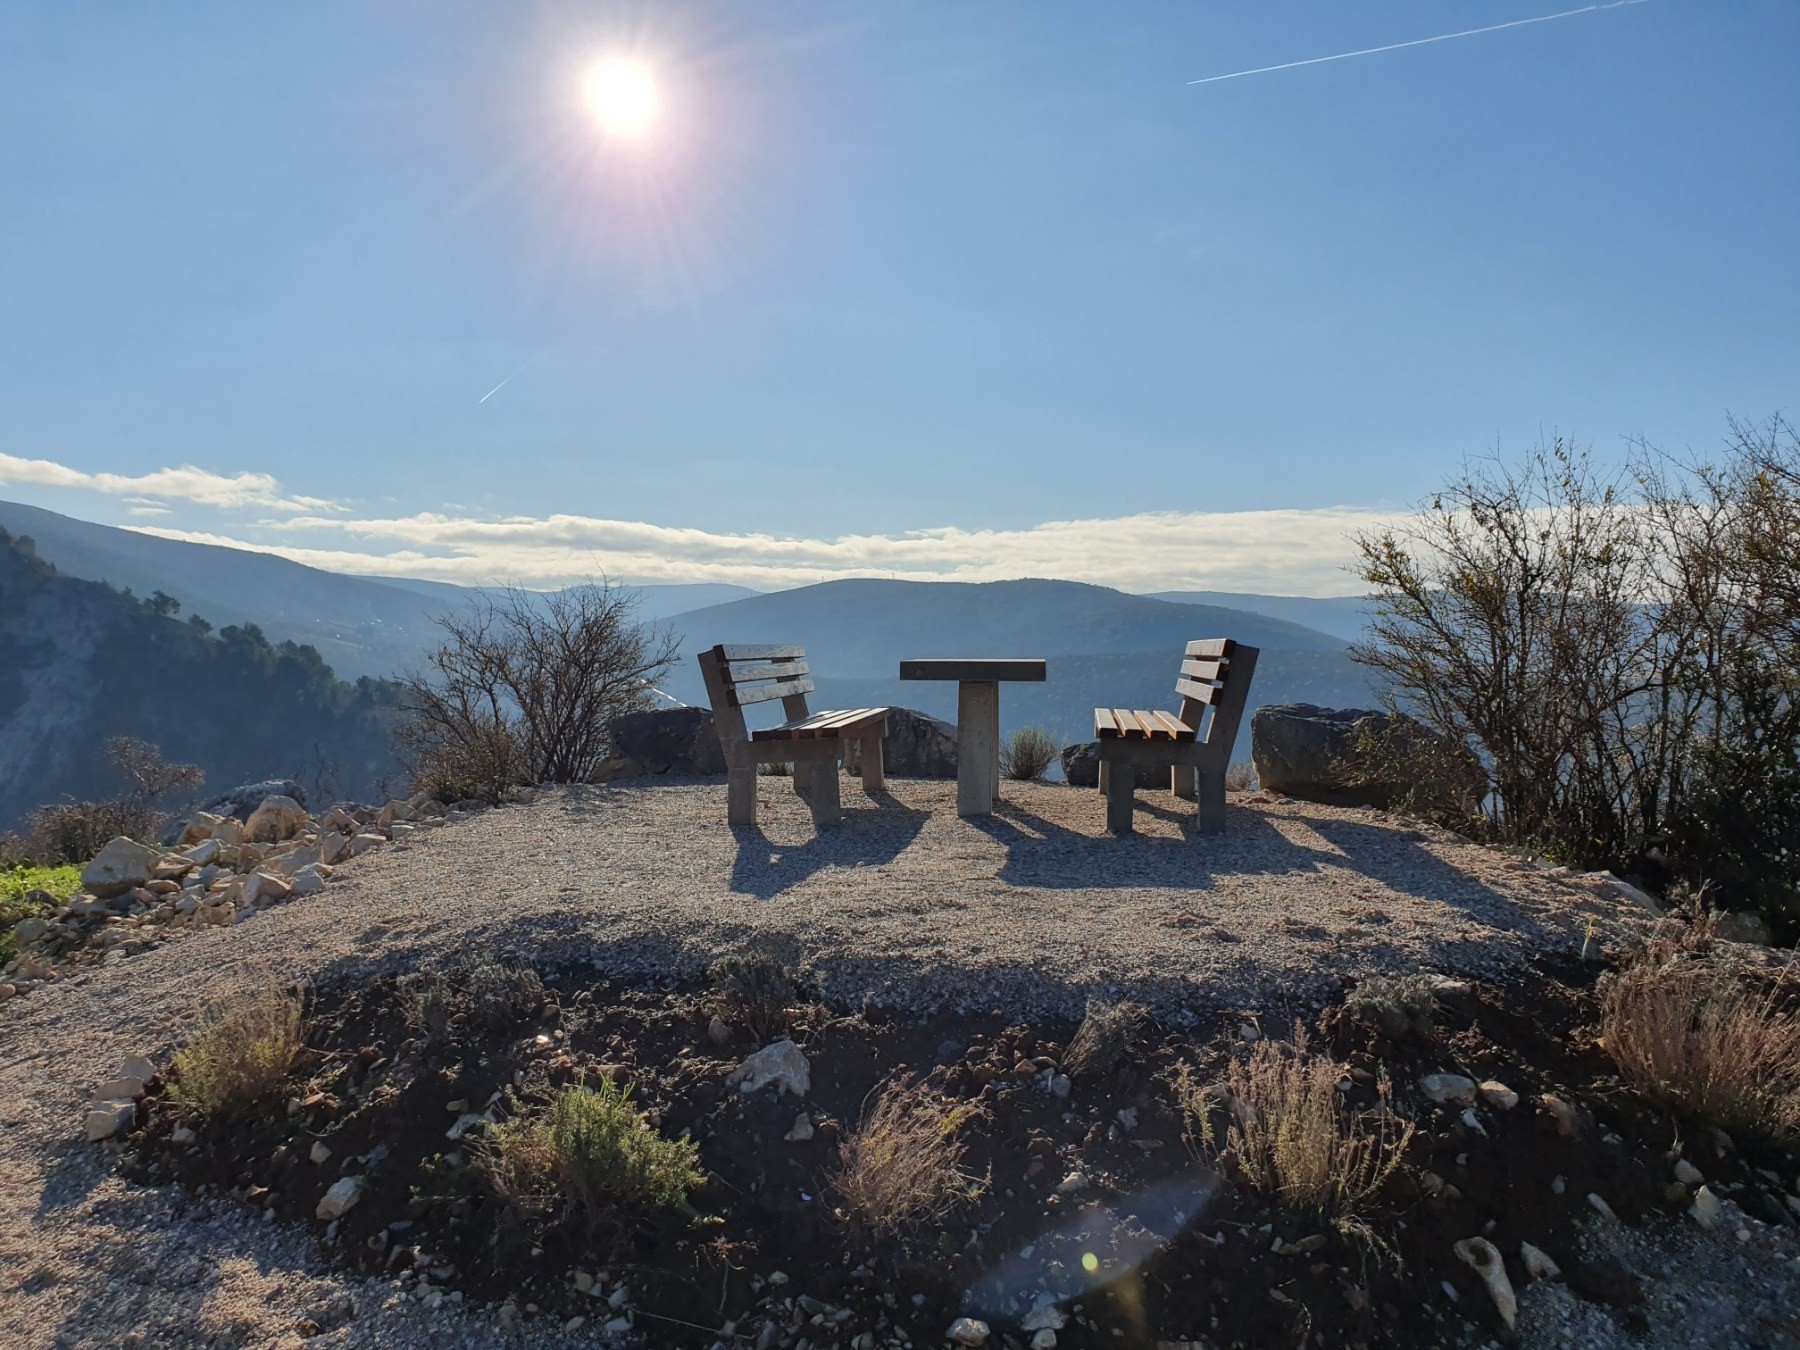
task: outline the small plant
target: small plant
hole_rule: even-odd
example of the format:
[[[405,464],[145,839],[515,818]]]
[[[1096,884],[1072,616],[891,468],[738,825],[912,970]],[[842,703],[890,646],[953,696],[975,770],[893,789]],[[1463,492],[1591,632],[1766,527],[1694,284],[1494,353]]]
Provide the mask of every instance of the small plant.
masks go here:
[[[698,1165],[698,1146],[691,1139],[664,1139],[630,1103],[630,1090],[603,1080],[596,1086],[572,1085],[558,1090],[542,1109],[494,1126],[482,1148],[484,1166],[497,1193],[524,1207],[579,1209],[593,1222],[612,1209],[622,1207],[684,1208],[690,1191],[704,1183],[705,1174]]]
[[[46,867],[20,864],[0,868],[0,963],[11,961],[18,953],[18,945],[13,933],[14,926],[27,918],[47,916],[55,907],[44,901],[41,896],[66,897],[80,888],[80,869],[72,865]]]
[[[792,778],[794,774],[794,765],[790,762],[766,762],[758,766],[758,771],[761,776],[780,777]]]
[[[162,815],[149,806],[124,799],[101,801],[69,801],[38,808],[26,820],[27,839],[32,855],[52,863],[82,864],[93,858],[113,838],[122,836],[140,840],[152,839]]]
[[[1433,1036],[1434,989],[1430,978],[1414,974],[1400,977],[1372,977],[1363,981],[1345,997],[1344,1006],[1347,1012],[1391,1040],[1397,1041],[1412,1037],[1428,1040]]]
[[[489,1030],[507,1027],[542,1007],[545,998],[542,980],[533,969],[481,956],[447,970],[430,971],[403,977],[399,984],[406,1006],[409,1025],[425,1031],[429,1042],[445,1040],[453,1026],[471,1024]]]
[[[1059,761],[1063,744],[1043,727],[1016,728],[1005,737],[1000,748],[1000,765],[1003,776],[1018,781],[1033,781],[1041,778],[1051,765]]]
[[[771,1039],[787,1029],[788,1009],[797,999],[792,973],[777,957],[765,951],[752,950],[722,958],[711,967],[709,975],[726,1013],[746,1024],[760,1039]]]
[[[841,1147],[838,1167],[831,1183],[847,1218],[858,1227],[876,1234],[891,1235],[928,1221],[941,1219],[975,1190],[976,1182],[961,1169],[965,1149],[956,1134],[975,1112],[972,1106],[946,1101],[912,1078],[903,1077],[887,1084],[861,1126],[846,1137]]]
[[[1601,985],[1601,1028],[1604,1044],[1627,1080],[1648,1098],[1667,1109],[1722,1128],[1778,1137],[1800,1132],[1800,1014],[1792,1010],[1794,991],[1788,971],[1762,991],[1752,987],[1748,973],[1717,957],[1679,950],[1675,943],[1656,942]]]
[[[291,988],[245,986],[204,1013],[198,1030],[172,1058],[170,1098],[207,1116],[231,1112],[274,1095],[291,1071],[304,1044],[305,1015],[303,994]]]
[[[1138,1004],[1127,1002],[1112,1003],[1091,999],[1087,1003],[1084,1018],[1071,1041],[1063,1059],[1064,1066],[1071,1075],[1094,1077],[1116,1068],[1129,1052],[1146,1016],[1145,1010]]]
[[[1296,1025],[1293,1046],[1260,1040],[1244,1059],[1233,1061],[1222,1091],[1201,1088],[1186,1069],[1177,1076],[1177,1090],[1192,1130],[1209,1152],[1232,1163],[1244,1181],[1291,1209],[1325,1217],[1347,1231],[1367,1231],[1359,1217],[1399,1165],[1415,1127],[1398,1119],[1390,1109],[1391,1087],[1384,1073],[1378,1082],[1379,1108],[1370,1116],[1348,1110],[1337,1087],[1344,1071],[1336,1062],[1309,1049],[1304,1029]],[[1221,1099],[1230,1113],[1222,1140],[1212,1117]]]
[[[1225,777],[1225,787],[1228,792],[1248,792],[1256,789],[1257,781],[1253,763],[1249,761],[1237,761],[1228,766]]]

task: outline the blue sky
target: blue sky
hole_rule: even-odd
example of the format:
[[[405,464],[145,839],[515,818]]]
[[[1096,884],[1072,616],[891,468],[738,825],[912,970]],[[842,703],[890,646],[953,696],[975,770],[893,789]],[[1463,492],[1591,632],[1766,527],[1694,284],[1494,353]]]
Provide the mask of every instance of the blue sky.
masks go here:
[[[1203,85],[1196,78],[1556,12],[1555,1],[1275,0],[1260,4],[462,5],[412,2],[121,6],[16,0],[0,13],[0,495],[111,522],[266,548],[345,569],[548,584],[597,570],[636,580],[732,580],[769,587],[840,575],[1072,576],[1127,586],[1346,592],[1344,532],[1427,494],[1464,455],[1521,449],[1559,430],[1612,457],[1630,434],[1703,450],[1719,443],[1727,416],[1793,411],[1800,284],[1800,4],[1651,0],[1416,48]],[[583,73],[607,53],[634,54],[658,74],[665,115],[640,141],[609,139],[580,103]]]

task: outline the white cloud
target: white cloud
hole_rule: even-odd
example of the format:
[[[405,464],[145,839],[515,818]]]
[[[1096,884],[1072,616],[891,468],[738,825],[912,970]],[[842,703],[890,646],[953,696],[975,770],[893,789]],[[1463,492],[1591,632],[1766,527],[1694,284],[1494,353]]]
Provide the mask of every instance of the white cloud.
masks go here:
[[[1201,513],[1162,513],[1049,522],[1021,529],[976,531],[943,526],[894,534],[804,538],[735,534],[569,515],[488,520],[428,513],[389,519],[299,517],[269,526],[281,535],[336,536],[311,545],[247,541],[211,534],[142,527],[158,536],[257,549],[330,570],[475,583],[510,581],[529,586],[557,586],[600,573],[637,582],[725,581],[771,589],[854,576],[888,576],[914,580],[982,581],[1032,576],[1082,580],[1136,591],[1170,589],[1256,590],[1292,594],[1350,594],[1360,589],[1344,567],[1353,558],[1352,533],[1385,524],[1390,515],[1351,508]]]
[[[329,512],[343,509],[340,504],[328,499],[288,494],[272,475],[242,472],[228,477],[190,466],[162,469],[138,476],[85,472],[50,461],[0,454],[0,485],[17,484],[92,491],[111,496],[156,499],[152,503],[138,502],[139,506],[170,500],[222,509],[262,508],[288,512]]]
[[[1082,580],[1128,590],[1205,589],[1320,595],[1355,593],[1360,589],[1346,568],[1354,555],[1351,535],[1386,524],[1393,514],[1349,507],[1225,512],[1164,512],[1055,521],[1014,529],[971,530],[943,525],[895,533],[811,537],[741,534],[565,514],[492,518],[435,511],[395,517],[358,517],[344,503],[292,493],[271,475],[244,473],[227,476],[188,466],[134,476],[85,472],[48,461],[0,455],[0,482],[93,492],[120,498],[129,517],[154,520],[179,505],[258,515],[211,531],[132,525],[144,534],[271,553],[326,570],[477,584],[504,582],[547,588],[602,574],[633,583],[727,581],[770,590],[857,575],[974,582],[1032,576]]]

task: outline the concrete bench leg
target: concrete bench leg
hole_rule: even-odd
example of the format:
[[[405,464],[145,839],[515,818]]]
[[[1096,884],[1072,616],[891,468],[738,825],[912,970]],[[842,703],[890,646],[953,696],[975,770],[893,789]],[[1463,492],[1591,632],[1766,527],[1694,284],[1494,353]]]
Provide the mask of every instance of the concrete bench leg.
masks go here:
[[[1197,769],[1192,765],[1176,764],[1171,768],[1171,791],[1175,798],[1190,800],[1196,799],[1196,787]]]
[[[1198,811],[1196,819],[1196,829],[1202,833],[1219,833],[1225,829],[1226,795],[1223,773],[1200,776],[1198,788]]]
[[[811,782],[810,795],[811,810],[815,826],[836,822],[841,816],[839,785],[839,767],[836,759],[816,761],[809,765]]]
[[[1132,833],[1133,827],[1132,821],[1134,801],[1135,773],[1134,766],[1128,763],[1112,766],[1114,770],[1108,777],[1106,796],[1107,830],[1120,834]],[[1107,766],[1103,763],[1103,771]]]
[[[878,731],[862,736],[860,750],[863,788],[866,793],[878,792],[884,788],[885,779],[883,753],[884,735]]]
[[[1109,762],[1102,760],[1098,766],[1098,775],[1097,786],[1102,795],[1108,794],[1111,775],[1111,766]]]
[[[735,825],[755,826],[757,817],[757,799],[758,777],[756,764],[729,768],[728,776],[728,825]]]
[[[803,797],[807,796],[814,770],[813,762],[803,759],[796,759],[792,765],[792,783],[796,794]]]

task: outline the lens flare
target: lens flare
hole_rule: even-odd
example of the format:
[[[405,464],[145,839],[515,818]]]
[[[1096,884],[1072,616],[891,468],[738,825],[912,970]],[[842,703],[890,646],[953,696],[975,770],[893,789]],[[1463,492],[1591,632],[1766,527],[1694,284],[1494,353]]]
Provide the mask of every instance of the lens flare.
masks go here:
[[[613,136],[635,139],[646,135],[656,124],[662,108],[661,92],[653,71],[641,61],[619,57],[608,57],[590,69],[583,89],[586,104],[602,130]]]

